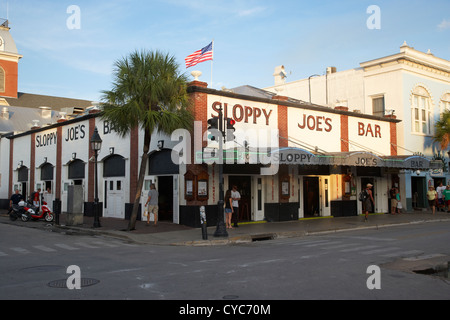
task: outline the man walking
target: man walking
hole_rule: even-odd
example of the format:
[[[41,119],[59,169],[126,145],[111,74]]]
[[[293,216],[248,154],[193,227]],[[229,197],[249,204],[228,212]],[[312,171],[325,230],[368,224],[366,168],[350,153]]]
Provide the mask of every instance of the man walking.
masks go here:
[[[156,189],[155,184],[151,184],[150,189],[148,193],[148,199],[145,205],[146,206],[148,205],[147,226],[151,225],[150,224],[150,214],[153,213],[154,215],[154,226],[157,226],[158,216],[158,208],[159,210],[158,203],[159,194]]]

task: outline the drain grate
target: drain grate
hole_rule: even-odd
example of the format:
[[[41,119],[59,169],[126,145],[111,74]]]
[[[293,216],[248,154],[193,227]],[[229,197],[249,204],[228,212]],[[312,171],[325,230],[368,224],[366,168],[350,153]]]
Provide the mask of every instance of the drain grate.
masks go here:
[[[252,242],[259,241],[263,241],[272,240],[274,239],[274,235],[272,234],[260,234],[258,235],[251,235]]]
[[[48,285],[49,287],[56,288],[67,288],[67,279],[60,279],[62,280],[57,280],[49,282]],[[81,287],[87,287],[95,285],[99,283],[100,281],[96,279],[85,278],[81,278]]]

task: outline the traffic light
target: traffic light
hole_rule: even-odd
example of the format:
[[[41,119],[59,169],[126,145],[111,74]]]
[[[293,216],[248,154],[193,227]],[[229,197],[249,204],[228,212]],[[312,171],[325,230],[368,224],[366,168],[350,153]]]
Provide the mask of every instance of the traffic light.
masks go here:
[[[234,133],[235,129],[234,126],[236,122],[235,120],[230,118],[226,118],[226,140],[229,141],[233,141],[235,140],[235,136]]]
[[[215,130],[218,130],[219,128],[219,117],[214,117],[212,118],[211,118],[207,121],[209,126],[208,129],[208,130],[212,132],[208,135],[208,137],[211,141],[215,141],[216,139]]]

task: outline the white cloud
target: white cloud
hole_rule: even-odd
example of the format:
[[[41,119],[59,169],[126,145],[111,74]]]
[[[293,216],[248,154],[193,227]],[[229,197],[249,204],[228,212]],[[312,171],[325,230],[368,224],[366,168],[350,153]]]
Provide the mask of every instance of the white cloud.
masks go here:
[[[444,19],[438,26],[439,29],[442,30],[450,29],[450,20],[448,20]]]
[[[242,17],[256,15],[265,11],[267,9],[263,7],[255,7],[250,9],[245,9],[238,12],[238,16]]]

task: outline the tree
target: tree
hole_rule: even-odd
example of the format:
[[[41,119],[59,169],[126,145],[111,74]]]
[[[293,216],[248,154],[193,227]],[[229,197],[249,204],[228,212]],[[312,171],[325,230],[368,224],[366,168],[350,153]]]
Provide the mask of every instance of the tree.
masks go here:
[[[448,146],[450,142],[450,111],[446,110],[441,116],[440,120],[436,122],[435,129],[435,133],[433,139],[433,141],[439,143],[442,151],[444,151]]]
[[[159,52],[136,51],[116,62],[113,74],[114,79],[111,91],[103,91],[102,102],[103,110],[102,119],[110,121],[114,126],[117,133],[123,137],[129,133],[132,128],[138,127],[144,131],[144,143],[135,199],[131,216],[127,230],[134,230],[139,206],[141,192],[143,185],[152,135],[153,132],[160,132],[168,134],[179,128],[191,129],[193,122],[193,117],[190,108],[190,100],[187,91],[187,77],[179,72],[179,67],[173,56]]]

